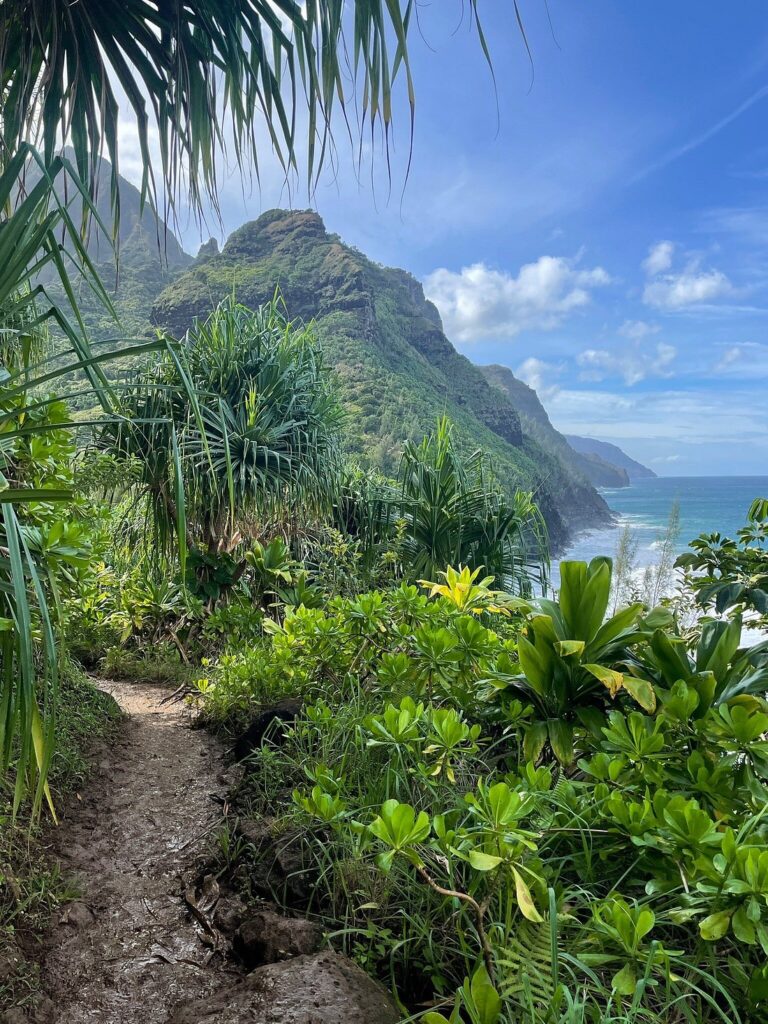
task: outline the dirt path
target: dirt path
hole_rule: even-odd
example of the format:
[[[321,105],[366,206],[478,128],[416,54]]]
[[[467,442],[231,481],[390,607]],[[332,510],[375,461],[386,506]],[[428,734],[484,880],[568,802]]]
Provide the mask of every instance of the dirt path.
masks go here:
[[[55,929],[43,968],[43,986],[56,1007],[56,1021],[65,1024],[162,1024],[178,1001],[208,994],[221,984],[220,964],[207,964],[211,952],[201,943],[194,920],[181,897],[180,875],[193,863],[222,814],[222,806],[212,798],[225,792],[223,750],[213,737],[202,731],[190,729],[180,706],[160,704],[167,691],[149,685],[107,682],[102,685],[129,715],[114,743],[99,758],[96,774],[55,835],[56,851],[65,874],[79,879],[82,901],[70,906]]]

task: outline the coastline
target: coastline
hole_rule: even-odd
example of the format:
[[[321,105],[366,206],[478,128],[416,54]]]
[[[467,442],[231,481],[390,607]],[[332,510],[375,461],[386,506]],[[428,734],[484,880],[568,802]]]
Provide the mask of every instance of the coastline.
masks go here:
[[[677,507],[679,514],[679,528],[673,542],[676,554],[686,550],[693,539],[703,533],[719,533],[723,536],[735,538],[745,522],[748,510],[755,497],[768,495],[768,476],[713,477],[660,477],[633,481],[629,487],[599,490],[613,515],[610,523],[575,531],[567,545],[553,552],[553,560],[565,558],[589,560],[596,555],[603,554],[613,557],[622,531],[628,526],[636,544],[636,566],[642,568],[656,563],[661,542],[668,530],[672,509]]]

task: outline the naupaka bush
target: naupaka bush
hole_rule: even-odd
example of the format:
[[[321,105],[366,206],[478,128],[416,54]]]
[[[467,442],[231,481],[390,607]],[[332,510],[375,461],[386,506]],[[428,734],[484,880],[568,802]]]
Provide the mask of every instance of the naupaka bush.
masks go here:
[[[413,586],[331,601],[326,609],[293,609],[248,652],[232,655],[210,674],[199,699],[205,715],[224,721],[232,710],[243,721],[258,703],[290,694],[303,697],[306,706],[281,746],[268,745],[254,753],[246,789],[252,810],[277,816],[314,881],[309,909],[323,917],[333,938],[371,970],[389,979],[410,1008],[447,997],[449,1004],[428,1014],[431,1024],[447,1019],[476,1022],[626,1020],[680,1021],[763,1020],[768,989],[768,828],[765,817],[767,644],[741,650],[735,625],[705,620],[692,641],[677,634],[672,612],[634,606],[607,618],[610,563],[566,565],[559,599],[527,602],[495,592],[477,573],[451,571],[426,594]]]

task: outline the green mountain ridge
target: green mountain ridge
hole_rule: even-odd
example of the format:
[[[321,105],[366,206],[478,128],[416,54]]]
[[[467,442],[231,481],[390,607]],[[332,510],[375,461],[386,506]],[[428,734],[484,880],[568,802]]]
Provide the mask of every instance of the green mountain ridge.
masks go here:
[[[112,225],[110,185],[111,167],[110,162],[102,158],[99,165],[99,177],[95,205],[101,221],[107,229],[107,234],[92,220],[87,241],[88,254],[120,318],[119,327],[89,286],[82,282],[76,289],[78,305],[86,326],[96,340],[120,335],[144,336],[150,328],[149,310],[159,292],[183,269],[190,265],[194,258],[185,251],[171,228],[156,216],[147,204],[142,205],[139,189],[120,176],[120,215],[117,245],[113,245],[109,232]],[[82,210],[82,200],[62,181],[59,188],[60,198],[67,201],[72,219],[78,224]],[[51,281],[55,274],[43,275],[42,281],[64,309],[69,307],[62,289]],[[33,164],[29,172],[29,184],[37,179],[39,172]],[[64,154],[73,160],[73,151],[67,148]]]
[[[595,487],[624,487],[629,485],[630,479],[625,469],[597,454],[579,452],[570,444],[568,439],[553,426],[548,415],[535,390],[515,376],[509,368],[498,364],[478,367],[492,386],[502,391],[519,413],[524,431],[536,440],[546,449],[555,453],[560,461],[582,475]]]
[[[448,413],[467,448],[484,448],[503,487],[532,490],[548,523],[553,550],[561,550],[575,532],[610,521],[610,509],[590,484],[589,461],[533,429],[519,394],[512,399],[486,380],[484,372],[455,350],[445,335],[437,308],[425,298],[421,284],[405,270],[380,266],[327,230],[315,212],[273,210],[233,232],[221,252],[214,238],[201,246],[196,259],[185,252],[172,230],[141,205],[139,192],[129,181],[120,178],[119,273],[108,238],[94,229],[88,249],[109,292],[121,322],[119,327],[87,287],[78,293],[84,319],[94,341],[118,335],[142,338],[159,326],[181,337],[196,316],[204,316],[232,290],[247,305],[258,305],[280,288],[290,316],[313,321],[328,358],[338,373],[348,415],[346,437],[349,452],[359,460],[393,474],[405,438],[417,439],[433,428],[438,415]],[[106,225],[111,223],[108,160],[103,161],[97,207]],[[135,369],[129,357],[107,367],[108,374],[129,379]]]
[[[619,446],[602,440],[574,435],[566,435],[566,439],[573,449],[587,458],[596,458],[610,463],[625,470],[630,482],[639,479],[657,478],[657,474],[652,470],[628,456]]]
[[[435,419],[444,412],[454,421],[463,444],[486,449],[501,485],[533,491],[548,525],[553,548],[561,549],[575,531],[610,521],[611,514],[605,502],[583,475],[525,430],[519,412],[503,391],[491,385],[481,370],[456,351],[445,335],[437,308],[425,298],[421,284],[404,270],[380,266],[327,231],[316,212],[273,210],[233,231],[220,253],[216,245],[206,244],[197,260],[160,293],[152,309],[152,324],[181,337],[197,316],[205,316],[217,302],[234,291],[240,301],[252,307],[268,299],[279,286],[290,316],[313,321],[327,357],[337,371],[347,411],[346,441],[352,455],[389,473],[395,469],[404,439],[417,439],[434,427]]]

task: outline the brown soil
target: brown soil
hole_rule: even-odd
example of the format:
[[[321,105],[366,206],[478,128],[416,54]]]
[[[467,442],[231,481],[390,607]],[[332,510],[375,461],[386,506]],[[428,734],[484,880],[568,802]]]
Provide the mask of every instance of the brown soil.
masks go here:
[[[101,687],[114,696],[127,715],[117,738],[97,757],[96,774],[66,815],[54,837],[55,851],[65,874],[79,880],[81,900],[65,908],[48,941],[42,969],[42,984],[53,1005],[51,1021],[69,1024],[163,1024],[178,1002],[207,996],[222,984],[227,967],[221,956],[203,943],[204,932],[183,898],[185,876],[209,841],[223,815],[221,800],[227,789],[222,746],[206,732],[191,729],[183,709],[177,704],[161,704],[168,691],[144,684],[104,682]]]

